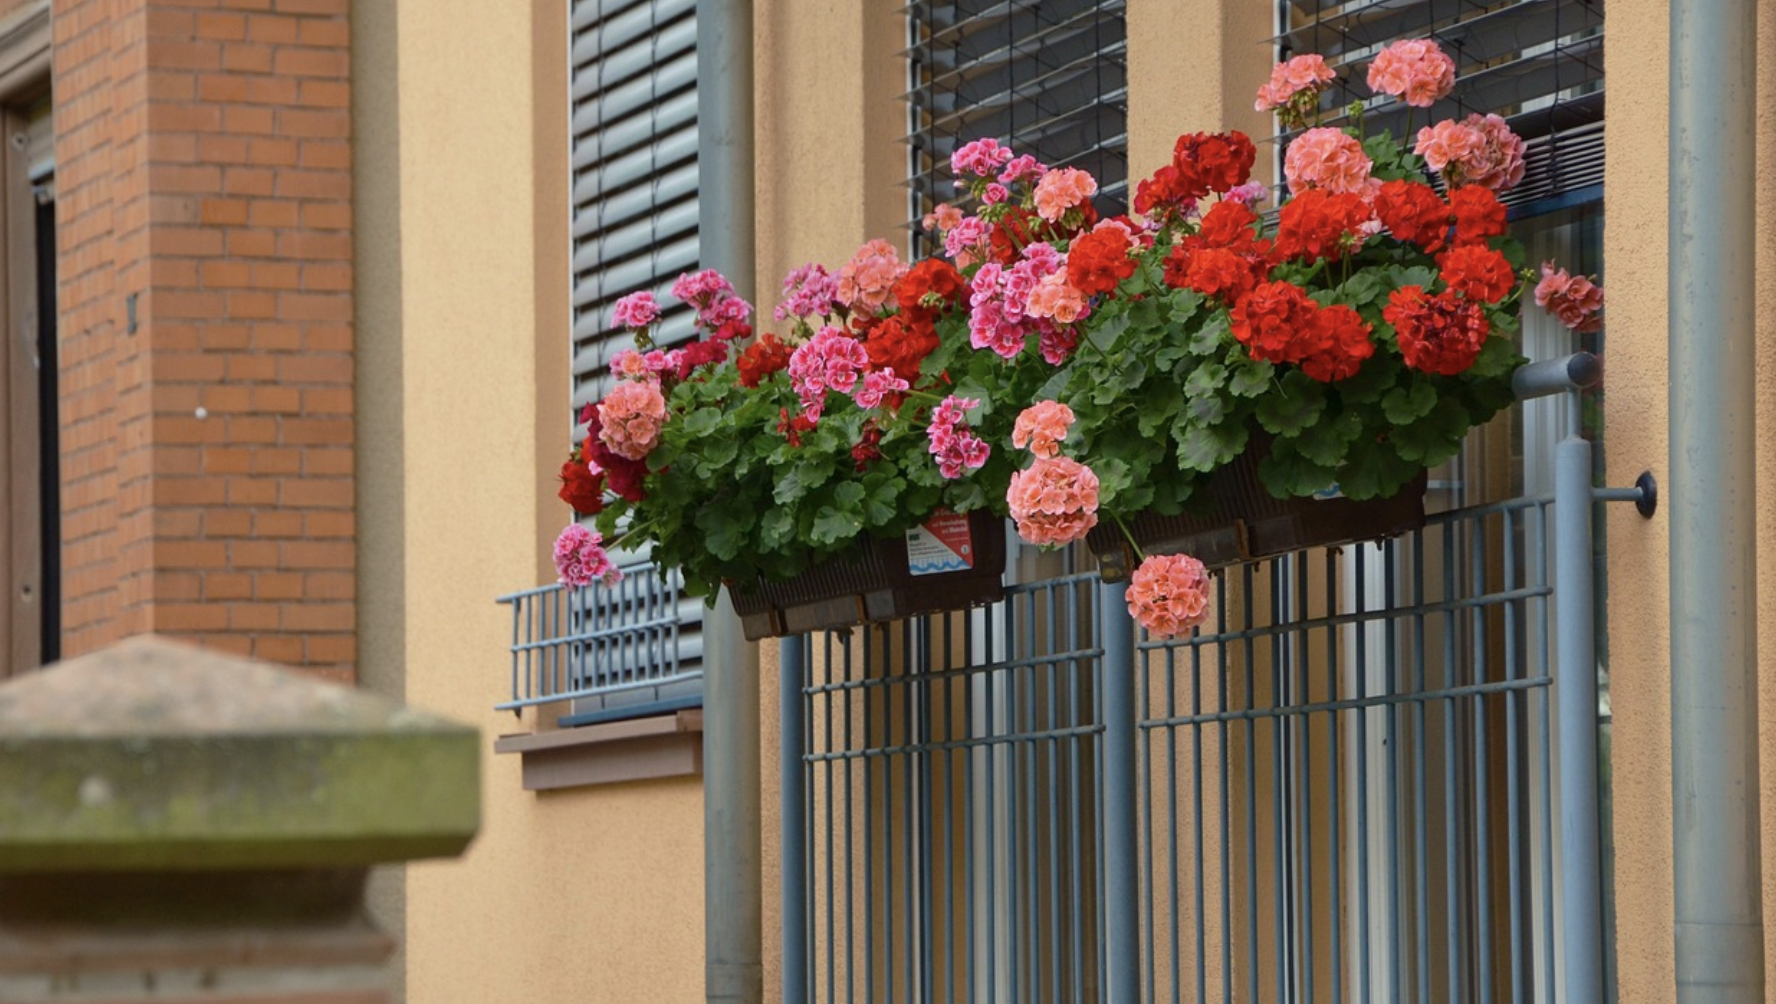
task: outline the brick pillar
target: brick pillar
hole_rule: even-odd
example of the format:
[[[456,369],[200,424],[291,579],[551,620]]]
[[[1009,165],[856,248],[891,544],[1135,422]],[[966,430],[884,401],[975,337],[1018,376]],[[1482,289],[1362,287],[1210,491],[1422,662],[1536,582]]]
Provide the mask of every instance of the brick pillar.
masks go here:
[[[121,637],[151,631],[350,679],[356,662],[350,97],[348,0],[221,0],[205,8],[174,0],[54,0],[54,52],[63,353],[64,651],[78,655]]]
[[[363,902],[366,868],[371,864],[459,854],[479,826],[479,737],[474,730],[366,693],[242,659],[149,637],[138,637],[0,685],[0,1002],[7,1004],[386,1004],[391,940],[366,919]]]

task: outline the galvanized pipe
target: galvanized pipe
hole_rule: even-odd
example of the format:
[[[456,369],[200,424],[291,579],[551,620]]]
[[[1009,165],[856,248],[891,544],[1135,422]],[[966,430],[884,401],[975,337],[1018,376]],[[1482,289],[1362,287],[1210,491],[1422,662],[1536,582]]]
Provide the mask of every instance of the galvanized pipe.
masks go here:
[[[1098,586],[1103,652],[1101,667],[1104,731],[1103,776],[1105,891],[1105,960],[1108,1004],[1136,1004],[1139,998],[1140,933],[1139,918],[1140,895],[1137,796],[1137,715],[1134,680],[1137,671],[1133,641],[1134,626],[1126,603],[1127,579]]]
[[[704,757],[706,1001],[728,1004],[758,1004],[762,997],[761,937],[762,905],[760,796],[759,663],[757,646],[746,641],[730,602],[724,600],[706,615],[704,623],[705,682]],[[700,259],[703,267],[720,269],[746,291],[755,274],[754,228],[753,7],[751,0],[697,0],[699,224]]]
[[[1760,834],[1755,533],[1754,273],[1757,3],[1753,0],[1672,0],[1669,94],[1669,443],[1670,595],[1675,955],[1678,1002],[1761,1002],[1765,995]]]
[[[1562,974],[1567,1001],[1601,1001],[1603,976],[1597,744],[1597,667],[1595,655],[1592,544],[1592,449],[1574,422],[1557,448],[1555,484],[1555,597],[1559,620],[1556,680],[1557,724],[1559,744],[1560,816],[1565,943]]]
[[[803,682],[804,670],[803,637],[793,636],[779,642],[780,775],[781,795],[782,946],[783,1004],[805,1004],[807,997],[807,835],[803,761],[805,734]]]

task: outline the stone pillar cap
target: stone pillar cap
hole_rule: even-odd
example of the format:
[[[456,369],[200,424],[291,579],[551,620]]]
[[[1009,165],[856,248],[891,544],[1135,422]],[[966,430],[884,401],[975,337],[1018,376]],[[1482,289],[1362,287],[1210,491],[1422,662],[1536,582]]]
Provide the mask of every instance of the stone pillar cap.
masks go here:
[[[367,692],[324,682],[297,672],[148,635],[0,683],[0,872],[42,871],[330,868],[459,854],[479,825],[479,737],[476,730]]]

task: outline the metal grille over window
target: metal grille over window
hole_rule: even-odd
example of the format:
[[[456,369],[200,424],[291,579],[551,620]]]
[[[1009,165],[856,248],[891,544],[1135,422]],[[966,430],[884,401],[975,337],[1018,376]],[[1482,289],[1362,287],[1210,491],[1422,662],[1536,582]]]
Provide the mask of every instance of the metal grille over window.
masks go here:
[[[909,4],[909,182],[915,253],[930,253],[927,237],[918,231],[917,221],[934,206],[955,196],[948,158],[959,145],[984,136],[995,138],[1047,164],[1088,170],[1100,183],[1100,208],[1121,208],[1127,199],[1127,51],[1124,0],[1045,0],[1039,3],[996,0],[921,1]]]
[[[1279,5],[1279,57],[1319,53],[1339,73],[1339,83],[1322,96],[1322,125],[1346,125],[1345,109],[1354,101],[1365,101],[1364,130],[1371,136],[1385,129],[1400,137],[1438,120],[1476,113],[1498,113],[1527,144],[1525,178],[1502,199],[1513,208],[1558,199],[1570,204],[1600,200],[1604,154],[1603,3],[1597,0],[1285,0]],[[1373,96],[1365,83],[1369,62],[1387,43],[1407,38],[1432,38],[1456,63],[1455,92],[1429,109],[1412,109],[1390,98]]]
[[[702,705],[701,601],[683,596],[677,572],[663,572],[649,563],[626,566],[621,582],[576,590],[553,584],[502,596],[497,601],[512,608],[510,699],[495,706],[508,711],[557,702],[572,702],[570,711],[557,723],[565,727],[654,714]]]
[[[666,310],[654,337],[663,344],[689,340],[693,334],[691,310],[665,294],[674,278],[698,265],[696,0],[577,0],[572,7],[572,77],[573,405],[576,411],[608,390],[610,357],[631,344],[628,333],[612,330],[611,310],[618,297],[639,290],[653,290]]]

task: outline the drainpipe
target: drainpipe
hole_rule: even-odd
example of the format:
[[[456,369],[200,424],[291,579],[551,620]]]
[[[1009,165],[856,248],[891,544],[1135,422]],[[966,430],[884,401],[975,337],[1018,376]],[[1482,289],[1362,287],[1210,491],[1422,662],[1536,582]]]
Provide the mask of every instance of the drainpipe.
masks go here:
[[[704,620],[705,701],[704,740],[706,1000],[712,1004],[759,1004],[762,998],[759,676],[758,646],[746,641],[730,602],[725,596]],[[753,5],[751,0],[698,0],[699,236],[702,267],[719,269],[738,283],[744,296],[754,277]]]
[[[1763,1002],[1764,988],[1756,626],[1754,432],[1754,168],[1756,125],[1756,0],[1672,0],[1669,99],[1670,104],[1669,333],[1670,596],[1676,989],[1678,1002]]]

